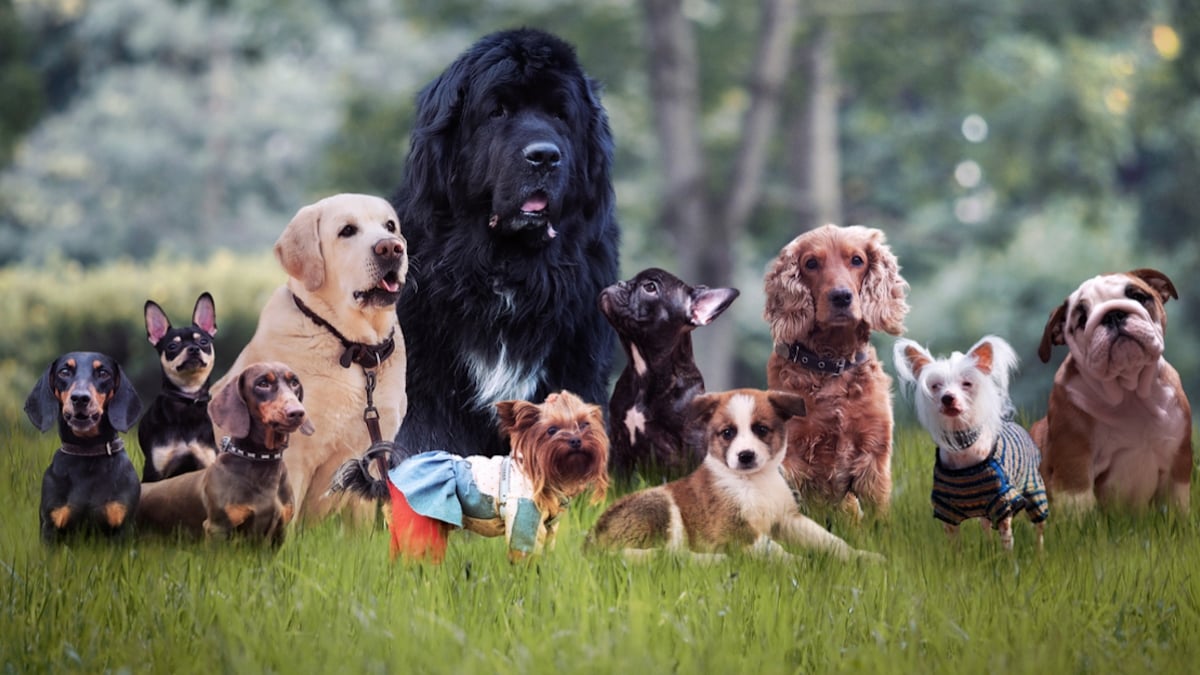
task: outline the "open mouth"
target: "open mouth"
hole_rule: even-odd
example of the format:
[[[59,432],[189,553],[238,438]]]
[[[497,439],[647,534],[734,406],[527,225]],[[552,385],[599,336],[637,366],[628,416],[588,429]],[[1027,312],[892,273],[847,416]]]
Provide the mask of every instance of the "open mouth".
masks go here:
[[[403,287],[403,281],[397,270],[388,270],[378,281],[375,286],[367,290],[355,291],[353,295],[356,300],[369,304],[392,304],[398,301],[400,293]]]
[[[506,218],[495,212],[488,221],[489,228],[504,233],[512,234],[521,233],[533,233],[536,239],[544,243],[557,237],[558,233],[551,221],[550,199],[547,192],[540,190],[536,190],[525,199],[514,214]]]

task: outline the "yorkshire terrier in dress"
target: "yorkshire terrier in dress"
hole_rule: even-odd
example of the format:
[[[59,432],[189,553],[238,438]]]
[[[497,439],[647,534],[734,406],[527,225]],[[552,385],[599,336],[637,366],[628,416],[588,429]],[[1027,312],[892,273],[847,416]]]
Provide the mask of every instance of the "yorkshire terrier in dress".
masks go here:
[[[496,403],[500,431],[509,437],[512,450],[510,456],[458,456],[442,450],[417,453],[389,470],[386,481],[370,475],[370,455],[346,463],[337,471],[329,491],[348,491],[362,496],[391,502],[391,557],[442,562],[451,530],[466,529],[488,537],[505,536],[509,558],[513,562],[552,547],[559,519],[571,499],[590,490],[594,501],[602,501],[608,486],[607,464],[609,445],[601,407],[587,403],[568,391],[550,394],[541,405],[515,399]]]
[[[947,358],[936,358],[911,339],[898,339],[894,347],[894,360],[898,375],[911,394],[920,424],[931,434],[937,446],[932,499],[935,517],[942,521],[947,534],[954,540],[961,521],[982,517],[985,528],[990,524],[998,530],[1004,549],[1013,549],[1012,517],[1024,510],[1036,526],[1038,548],[1042,547],[1045,521],[1049,510],[1044,482],[1039,472],[1040,451],[1026,430],[1013,421],[1014,411],[1008,395],[1009,378],[1017,363],[1017,356],[1009,344],[997,336],[985,336],[965,354],[956,351]]]

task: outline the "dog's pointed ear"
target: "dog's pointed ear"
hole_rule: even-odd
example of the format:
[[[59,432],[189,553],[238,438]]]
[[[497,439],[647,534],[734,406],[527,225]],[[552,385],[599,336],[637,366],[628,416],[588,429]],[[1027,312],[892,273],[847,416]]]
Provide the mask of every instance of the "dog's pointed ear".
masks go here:
[[[215,318],[215,304],[211,294],[207,292],[203,292],[197,299],[193,311],[192,320],[193,324],[199,327],[211,336],[216,335],[218,329]]]
[[[932,363],[933,359],[929,352],[914,341],[906,338],[900,338],[894,343],[893,352],[894,366],[900,379],[907,382],[914,382],[919,378],[921,370]]]
[[[887,245],[884,233],[879,229],[854,226],[855,230],[861,229],[866,236],[865,246],[869,266],[861,288],[864,317],[872,328],[894,335],[901,335],[904,331],[904,321],[909,309],[905,296],[909,285],[901,275],[898,260]]]
[[[1038,350],[1038,356],[1043,363],[1048,363],[1050,358],[1053,346],[1065,345],[1065,324],[1068,308],[1068,301],[1064,300],[1062,304],[1051,312],[1049,319],[1045,326]]]
[[[113,396],[108,400],[107,412],[110,423],[117,431],[124,432],[130,429],[137,421],[142,409],[142,402],[132,382],[120,365],[116,365],[117,386]]]
[[[1010,377],[1012,373],[1016,368],[1019,361],[1015,351],[1004,339],[994,335],[987,335],[979,340],[969,351],[968,355],[974,358],[980,371],[990,376],[1000,387],[1002,391],[1007,391]]]
[[[232,438],[245,438],[249,435],[251,422],[249,409],[242,396],[244,371],[238,377],[231,380],[225,386],[209,403],[207,409],[211,420],[218,426],[227,431]]]
[[[44,432],[49,430],[61,414],[61,403],[57,398],[50,383],[56,363],[52,361],[34,386],[27,398],[24,405],[24,409],[30,420],[39,431]]]
[[[805,399],[800,395],[783,391],[773,390],[768,393],[768,400],[773,408],[781,419],[786,420],[795,417],[802,417],[806,415],[807,411]]]
[[[151,300],[147,300],[144,306],[145,323],[147,332],[147,338],[151,345],[156,346],[163,337],[171,328],[170,322],[166,314],[158,304]]]
[[[1157,270],[1148,268],[1141,268],[1128,272],[1129,275],[1139,278],[1150,286],[1159,295],[1162,302],[1165,303],[1171,299],[1178,299],[1178,294],[1176,289],[1172,282],[1167,275]]]
[[[991,375],[993,371],[993,363],[994,351],[991,343],[987,341],[980,341],[969,351],[968,355],[973,358],[979,371],[987,375]]]
[[[502,436],[510,436],[530,427],[537,422],[541,411],[538,406],[527,401],[519,400],[498,401],[495,405],[499,421],[499,430]]]
[[[735,288],[709,288],[702,286],[698,286],[693,290],[692,301],[691,323],[695,326],[703,326],[708,324],[727,309],[738,296],[740,292]]]
[[[301,208],[289,223],[274,245],[274,254],[289,276],[300,280],[308,291],[317,291],[324,283],[324,261],[320,243],[319,229],[322,205],[318,202]]]

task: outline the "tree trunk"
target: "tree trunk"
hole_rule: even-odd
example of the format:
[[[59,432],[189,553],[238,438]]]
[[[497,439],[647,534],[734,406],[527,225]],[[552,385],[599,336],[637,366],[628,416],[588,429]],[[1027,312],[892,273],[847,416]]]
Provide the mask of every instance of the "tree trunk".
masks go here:
[[[838,110],[839,84],[836,69],[833,34],[827,19],[813,16],[810,26],[810,37],[799,45],[797,58],[806,84],[803,101],[793,122],[791,131],[790,154],[794,186],[792,207],[796,214],[796,234],[827,223],[843,224],[842,201],[840,182],[840,151],[838,131]]]

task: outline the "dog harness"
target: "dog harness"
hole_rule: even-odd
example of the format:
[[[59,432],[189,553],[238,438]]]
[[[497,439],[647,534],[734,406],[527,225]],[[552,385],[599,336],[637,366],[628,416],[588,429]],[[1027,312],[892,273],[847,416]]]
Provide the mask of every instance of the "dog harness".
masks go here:
[[[507,534],[510,549],[524,553],[534,553],[542,517],[534,503],[532,482],[519,470],[513,471],[513,459],[507,456],[489,457],[478,456],[460,457],[444,451],[432,451],[417,454],[406,459],[388,473],[389,482],[406,500],[409,508],[418,515],[460,528],[464,527],[466,519],[482,521],[492,529]]]
[[[933,488],[931,497],[935,517],[951,525],[958,525],[965,520],[973,518],[988,518],[995,528],[1004,518],[1026,510],[1032,523],[1040,523],[1048,517],[1049,509],[1045,486],[1038,470],[1040,451],[1024,428],[1012,421],[1004,421],[996,442],[988,458],[978,464],[960,469],[945,467],[939,459],[935,462]]]

